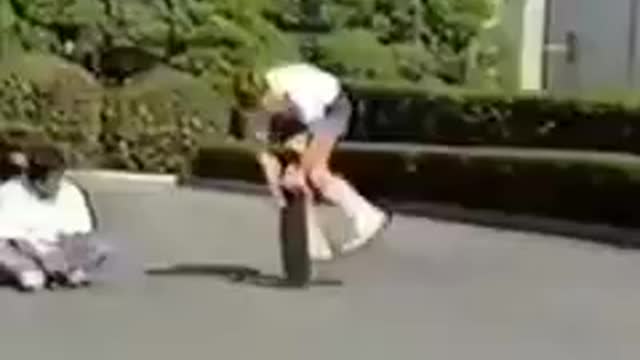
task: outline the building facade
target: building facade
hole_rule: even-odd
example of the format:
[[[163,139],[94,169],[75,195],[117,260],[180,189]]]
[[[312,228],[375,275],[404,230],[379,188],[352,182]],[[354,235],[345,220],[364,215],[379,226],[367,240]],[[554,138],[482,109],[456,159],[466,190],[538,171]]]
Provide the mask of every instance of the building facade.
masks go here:
[[[517,85],[520,90],[547,90],[551,92],[596,93],[633,91],[640,88],[640,59],[638,55],[640,37],[638,26],[640,0],[505,0],[507,9],[505,21],[513,37],[517,38],[518,48]]]

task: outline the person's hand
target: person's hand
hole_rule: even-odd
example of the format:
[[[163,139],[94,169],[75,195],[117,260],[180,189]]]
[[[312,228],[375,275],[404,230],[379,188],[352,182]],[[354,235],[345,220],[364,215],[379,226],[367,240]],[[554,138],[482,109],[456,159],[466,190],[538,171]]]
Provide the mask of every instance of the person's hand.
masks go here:
[[[303,191],[307,196],[311,193],[309,188],[307,184],[306,177],[304,171],[298,166],[293,165],[289,165],[285,170],[283,175],[280,181],[281,186],[288,190],[295,191]]]
[[[286,199],[281,187],[279,183],[275,183],[273,184],[269,184],[269,188],[271,195],[271,197],[275,205],[278,209],[283,209],[286,205]]]
[[[281,165],[275,156],[267,152],[263,152],[258,155],[258,160],[261,165],[266,178],[268,187],[277,207],[280,208],[284,207],[286,202],[281,188],[280,179],[280,175]]]

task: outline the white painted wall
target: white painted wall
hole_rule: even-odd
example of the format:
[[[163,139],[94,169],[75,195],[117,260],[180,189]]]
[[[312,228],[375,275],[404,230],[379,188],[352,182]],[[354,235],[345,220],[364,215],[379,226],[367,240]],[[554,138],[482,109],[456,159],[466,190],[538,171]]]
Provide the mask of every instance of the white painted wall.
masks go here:
[[[505,85],[514,90],[538,90],[542,88],[543,80],[543,48],[545,32],[545,8],[546,0],[503,0],[500,24],[500,30],[510,47],[508,58],[503,59],[500,70],[509,81]]]
[[[546,0],[526,0],[523,8],[521,40],[521,49],[519,79],[520,89],[525,90],[538,90],[542,89],[543,83],[543,65],[545,34],[545,10]]]

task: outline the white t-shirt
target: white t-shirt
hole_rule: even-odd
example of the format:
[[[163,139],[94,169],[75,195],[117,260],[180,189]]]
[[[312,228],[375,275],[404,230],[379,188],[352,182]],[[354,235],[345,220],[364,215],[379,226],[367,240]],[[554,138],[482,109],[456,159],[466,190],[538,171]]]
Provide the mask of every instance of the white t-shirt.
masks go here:
[[[278,95],[288,94],[289,98],[295,105],[300,113],[300,121],[307,124],[320,120],[324,118],[326,106],[330,105],[337,97],[341,90],[340,82],[335,76],[319,68],[309,64],[300,63],[281,66],[275,68],[267,72],[266,76],[267,82],[272,92]]]
[[[82,191],[72,182],[63,178],[57,196],[51,199],[40,199],[30,190],[21,177],[15,177],[0,185],[0,239],[15,238],[31,241],[33,245],[39,248],[53,244],[58,241],[60,235],[87,234],[93,231],[93,224],[90,207]]]

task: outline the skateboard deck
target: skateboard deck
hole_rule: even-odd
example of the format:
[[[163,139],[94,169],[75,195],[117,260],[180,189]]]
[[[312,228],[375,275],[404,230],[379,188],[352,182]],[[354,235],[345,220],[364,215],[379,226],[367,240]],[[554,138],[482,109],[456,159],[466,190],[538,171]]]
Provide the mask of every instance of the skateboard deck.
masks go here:
[[[282,266],[284,277],[292,286],[304,286],[310,281],[312,274],[312,265],[308,250],[307,217],[306,210],[305,197],[302,192],[294,191],[285,191],[285,195],[287,204],[281,211],[280,218],[280,247]]]

